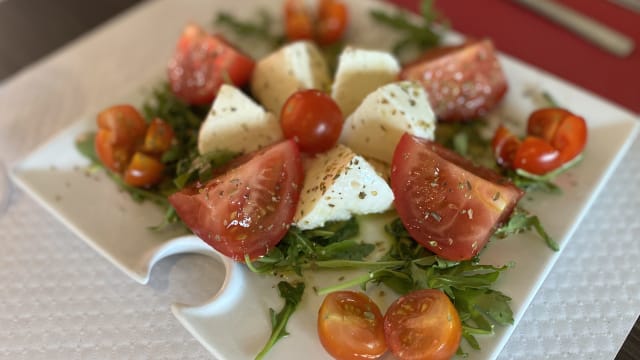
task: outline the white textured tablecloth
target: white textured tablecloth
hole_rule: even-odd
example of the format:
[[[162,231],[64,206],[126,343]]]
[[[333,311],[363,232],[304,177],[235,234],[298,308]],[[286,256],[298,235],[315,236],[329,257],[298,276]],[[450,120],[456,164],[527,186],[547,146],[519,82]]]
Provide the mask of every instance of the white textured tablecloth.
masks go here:
[[[215,289],[207,287],[207,279],[217,268],[205,256],[191,255],[165,259],[153,269],[150,285],[143,286],[130,279],[94,251],[20,190],[12,189],[6,211],[0,210],[0,359],[43,359],[166,358],[187,359],[206,358],[211,356],[174,318],[169,309],[172,302],[197,303],[208,298]],[[620,166],[579,227],[500,355],[499,359],[610,359],[614,357],[640,311],[640,141],[635,141]],[[194,12],[189,2],[154,1],[137,7],[0,85],[0,159],[11,165],[57,131],[63,129],[81,114],[110,105],[113,93],[127,94],[139,85],[135,80],[157,71],[158,59],[167,59],[181,23],[180,16],[191,12],[195,21],[210,22],[212,13]]]

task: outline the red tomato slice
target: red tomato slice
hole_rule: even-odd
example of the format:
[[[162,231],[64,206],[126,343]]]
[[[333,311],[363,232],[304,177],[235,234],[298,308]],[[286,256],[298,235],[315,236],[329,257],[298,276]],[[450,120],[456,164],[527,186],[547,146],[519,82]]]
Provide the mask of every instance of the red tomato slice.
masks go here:
[[[376,359],[387,351],[384,332],[382,315],[377,305],[364,293],[349,291],[332,292],[326,296],[318,312],[318,323],[317,327],[320,340],[323,346],[332,357],[339,360]]]
[[[293,139],[300,147],[303,152],[312,153],[324,152],[332,148],[337,142],[342,130],[344,120],[341,110],[332,98],[319,90],[311,89],[297,92],[290,96],[283,106],[280,117],[283,133],[286,138]]]
[[[245,162],[204,184],[195,184],[171,195],[169,200],[184,223],[198,236],[221,253],[238,261],[244,261],[245,254],[254,259],[265,254],[282,239],[290,227],[297,205],[303,177],[301,158],[297,145],[292,141],[283,141],[255,153]]]
[[[429,95],[429,100],[438,118],[443,121],[451,121],[470,120],[484,114],[496,106],[503,97],[507,89],[507,82],[495,52],[494,46],[490,40],[471,41],[459,46],[444,47],[429,51],[416,61],[404,67],[400,74],[400,79],[417,81],[421,83]]]
[[[317,42],[321,45],[328,45],[337,42],[343,37],[348,25],[349,19],[348,10],[346,5],[340,1],[334,0],[320,0],[318,9]]]
[[[524,192],[489,169],[477,166],[456,153],[430,141],[405,134],[397,145],[392,162],[391,185],[395,198],[396,209],[406,229],[415,240],[441,257],[450,260],[464,260],[472,258],[482,249],[499,224],[509,216]]]
[[[563,163],[559,151],[546,141],[541,138],[531,136],[527,136],[522,142],[515,154],[513,161],[513,167],[517,169],[522,169],[532,174],[543,175],[560,167]]]
[[[498,164],[501,166],[509,168],[512,167],[514,157],[520,145],[521,141],[505,127],[501,125],[496,131],[492,140],[492,147],[494,155]]]
[[[397,300],[389,307],[384,317],[384,327],[386,340],[390,350],[399,360],[447,360],[453,357],[458,349],[462,333],[462,326],[457,311],[449,299],[442,291],[433,289],[413,291]]]
[[[171,88],[175,95],[190,104],[208,104],[212,102],[222,84],[228,82],[236,86],[241,87],[249,81],[255,63],[249,56],[245,55],[231,45],[221,35],[211,35],[205,32],[201,27],[192,24],[185,28],[179,40],[173,57],[168,66],[168,75]]]

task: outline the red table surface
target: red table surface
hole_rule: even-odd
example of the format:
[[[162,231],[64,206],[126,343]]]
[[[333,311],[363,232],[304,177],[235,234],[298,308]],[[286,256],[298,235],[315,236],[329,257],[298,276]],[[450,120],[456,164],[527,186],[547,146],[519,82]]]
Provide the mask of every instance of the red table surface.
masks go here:
[[[562,27],[518,5],[514,2],[505,0],[435,0],[435,6],[449,21],[454,30],[473,37],[487,37],[492,39],[499,50],[556,75],[612,101],[636,113],[640,113],[640,14],[626,9],[605,0],[558,0],[558,1],[634,39],[636,47],[629,56],[622,58],[608,53]],[[413,11],[418,11],[420,0],[388,0]]]

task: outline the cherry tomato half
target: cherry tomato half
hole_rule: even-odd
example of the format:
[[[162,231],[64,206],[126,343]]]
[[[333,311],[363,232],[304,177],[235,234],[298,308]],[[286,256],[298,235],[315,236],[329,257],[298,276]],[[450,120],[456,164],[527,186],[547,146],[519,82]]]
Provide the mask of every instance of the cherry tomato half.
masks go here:
[[[527,134],[539,137],[550,143],[553,147],[560,151],[560,157],[563,163],[570,161],[582,152],[587,142],[587,128],[586,123],[582,117],[573,114],[565,109],[557,108],[546,108],[534,111],[529,117],[527,127]]]
[[[144,153],[151,154],[160,155],[168,150],[172,146],[175,135],[172,127],[166,122],[159,118],[155,118],[150,123],[145,136],[142,148]]]
[[[521,142],[515,135],[504,126],[500,124],[492,140],[492,147],[494,155],[498,164],[501,166],[509,168],[512,167],[513,160]]]
[[[289,41],[304,40],[312,40],[314,35],[314,28],[312,15],[309,12],[304,1],[302,0],[287,0],[284,5],[285,13],[285,33]]]
[[[550,144],[541,138],[529,136],[524,139],[514,155],[513,162],[513,167],[517,169],[521,169],[533,174],[539,175],[543,175],[561,166],[563,162],[560,156],[560,152]]]
[[[336,359],[343,360],[376,359],[387,351],[384,332],[382,315],[377,305],[364,293],[351,291],[340,291],[331,293],[326,296],[319,310],[317,327],[320,340],[323,346],[330,355]]]
[[[133,156],[124,174],[124,182],[132,186],[141,187],[145,187],[157,184],[163,178],[164,164],[159,159],[141,152],[136,152]]]
[[[340,1],[334,0],[320,0],[318,11],[317,38],[316,39],[320,45],[328,45],[338,41],[343,37],[348,25],[348,10],[346,5]]]
[[[459,346],[462,333],[461,321],[454,306],[446,295],[442,291],[433,289],[415,291],[401,297],[389,307],[384,317],[384,327],[386,340],[390,351],[400,360],[448,360],[455,354]]]
[[[332,148],[337,142],[342,130],[344,120],[340,109],[332,98],[319,90],[310,89],[296,92],[288,98],[283,107],[280,117],[281,125],[285,138],[293,139],[300,147],[301,151],[309,153],[317,153],[326,151]]]
[[[221,253],[238,261],[244,261],[247,254],[252,260],[265,254],[283,238],[292,222],[302,185],[303,173],[301,158],[297,145],[290,139],[250,154],[243,163],[234,162],[235,167],[204,184],[196,183],[168,197],[179,216],[190,229],[203,240]]]
[[[391,185],[395,198],[394,203],[400,219],[411,236],[419,243],[443,258],[456,261],[470,259],[481,251],[498,225],[508,217],[523,194],[521,190],[489,169],[477,166],[458,154],[435,143],[424,139],[404,134],[397,145],[392,162]]]
[[[100,112],[97,117],[98,133],[96,137],[95,146],[97,155],[103,164],[112,171],[121,172],[125,169],[136,148],[141,142],[146,130],[147,126],[143,117],[135,108],[129,105],[115,105]]]

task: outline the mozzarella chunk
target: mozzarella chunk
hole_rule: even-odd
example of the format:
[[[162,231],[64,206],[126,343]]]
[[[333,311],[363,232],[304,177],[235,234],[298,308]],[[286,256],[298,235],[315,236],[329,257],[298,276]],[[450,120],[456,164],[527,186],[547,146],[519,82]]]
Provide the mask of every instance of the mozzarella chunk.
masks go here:
[[[324,154],[320,154],[308,161],[304,183],[301,192],[300,199],[294,220],[295,225],[304,230],[323,226],[327,222],[332,221],[347,220],[353,215],[380,213],[390,209],[394,198],[391,189],[384,179],[379,176],[371,165],[362,157],[356,154],[345,146],[340,144]]]
[[[257,104],[240,90],[230,85],[225,84],[221,87],[209,113],[199,131],[198,150],[202,154],[218,150],[228,150],[233,152],[248,153],[283,139],[281,128],[279,122],[273,114],[265,112],[263,108]]]
[[[400,72],[400,66],[397,60],[390,54],[386,52],[370,50],[359,49],[351,47],[347,47],[340,55],[331,95],[337,103],[345,117],[349,116],[358,106],[366,96],[378,88],[395,80]]]
[[[389,84],[379,88],[367,96],[362,103],[346,121],[339,141],[357,153],[367,157],[371,157],[390,164],[392,159],[395,148],[401,136],[406,132],[410,134],[430,140],[434,139],[436,120],[434,113],[429,104],[427,94],[421,85],[415,82],[404,81]]]
[[[285,46],[264,58],[256,64],[251,81],[251,87],[252,93],[267,110],[279,116],[281,108],[290,95],[299,90],[306,89],[328,90],[331,80],[328,67],[321,53],[313,43],[305,41],[298,41]]]

